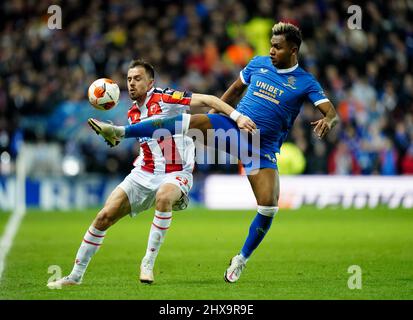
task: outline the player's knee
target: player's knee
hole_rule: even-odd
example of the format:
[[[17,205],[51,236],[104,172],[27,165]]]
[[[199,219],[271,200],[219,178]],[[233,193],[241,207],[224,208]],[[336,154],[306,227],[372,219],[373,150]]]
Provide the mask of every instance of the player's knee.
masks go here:
[[[169,194],[167,193],[169,192],[158,192],[156,195],[156,206],[158,209],[165,210],[170,210],[173,204],[173,200]]]
[[[105,207],[98,213],[98,214],[95,220],[95,227],[100,230],[105,230],[115,223],[116,220],[114,215],[109,208]]]
[[[264,206],[273,207],[278,205],[278,203],[277,198],[276,198],[272,195],[270,196],[262,196],[257,198],[257,202],[259,206]]]

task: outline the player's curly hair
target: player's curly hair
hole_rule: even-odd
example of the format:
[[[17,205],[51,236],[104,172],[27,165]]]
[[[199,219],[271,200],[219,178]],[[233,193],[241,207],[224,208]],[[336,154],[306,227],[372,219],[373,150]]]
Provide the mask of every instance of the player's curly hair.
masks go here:
[[[287,42],[294,43],[297,47],[299,50],[302,40],[302,35],[300,29],[296,26],[290,23],[283,22],[279,22],[275,24],[274,25],[272,29],[272,34],[275,35],[284,35]]]
[[[142,59],[135,59],[130,62],[128,70],[136,67],[143,67],[148,75],[149,75],[151,79],[154,79],[155,75],[154,67],[148,62]]]

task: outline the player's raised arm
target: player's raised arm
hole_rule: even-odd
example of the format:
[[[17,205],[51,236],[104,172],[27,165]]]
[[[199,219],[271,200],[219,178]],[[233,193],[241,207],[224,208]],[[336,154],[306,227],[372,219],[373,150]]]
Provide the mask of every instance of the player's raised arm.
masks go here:
[[[255,124],[249,117],[242,115],[227,103],[215,96],[203,94],[193,93],[192,98],[190,104],[191,107],[209,107],[219,113],[223,113],[232,118],[237,124],[240,129],[245,129],[253,133],[255,132],[256,126]]]
[[[243,93],[246,87],[246,86],[242,81],[240,77],[238,77],[238,79],[232,83],[232,84],[225,92],[220,99],[227,103],[231,105],[235,105],[236,104]]]
[[[314,126],[314,131],[317,135],[319,138],[323,138],[339,121],[339,118],[334,107],[330,101],[329,101],[321,103],[317,105],[317,107],[324,116],[325,117],[321,119],[316,121],[310,122],[312,123],[310,124]]]
[[[235,106],[239,100],[239,99],[243,93],[246,87],[246,86],[242,81],[240,77],[235,81],[233,82],[231,86],[227,89],[223,95],[222,94],[221,100],[229,104],[230,105]],[[209,113],[216,113],[218,112],[214,109],[210,109]]]

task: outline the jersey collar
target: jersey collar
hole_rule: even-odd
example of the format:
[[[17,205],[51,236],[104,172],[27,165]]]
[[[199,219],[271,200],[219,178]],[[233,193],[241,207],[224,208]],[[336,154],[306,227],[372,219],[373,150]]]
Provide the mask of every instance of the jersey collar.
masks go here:
[[[276,68],[277,73],[288,73],[294,71],[297,67],[298,69],[298,63],[292,67],[285,69],[278,69]]]
[[[151,97],[155,88],[153,86],[146,94],[146,98],[143,104],[141,105],[144,106],[145,106]],[[140,107],[137,102],[136,99],[133,103],[139,108],[140,108]]]
[[[147,98],[149,98],[152,94],[155,88],[153,86],[147,93]]]

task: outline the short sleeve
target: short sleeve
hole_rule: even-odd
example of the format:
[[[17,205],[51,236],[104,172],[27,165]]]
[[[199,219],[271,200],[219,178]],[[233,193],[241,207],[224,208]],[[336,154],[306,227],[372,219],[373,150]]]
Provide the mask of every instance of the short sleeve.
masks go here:
[[[252,58],[248,64],[240,72],[240,78],[242,82],[246,85],[249,85],[250,83],[251,75],[254,68],[257,60],[257,56],[253,58]]]
[[[173,89],[167,88],[169,89],[165,89],[162,95],[162,98],[163,102],[170,104],[179,104],[187,106],[189,106],[192,98],[192,92],[184,91],[178,91]]]
[[[309,100],[313,103],[314,106],[317,106],[322,103],[327,102],[329,101],[324,92],[324,91],[319,83],[313,78],[307,92],[307,96]]]

